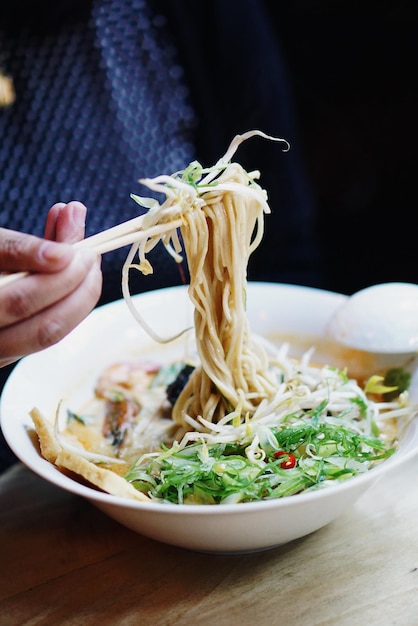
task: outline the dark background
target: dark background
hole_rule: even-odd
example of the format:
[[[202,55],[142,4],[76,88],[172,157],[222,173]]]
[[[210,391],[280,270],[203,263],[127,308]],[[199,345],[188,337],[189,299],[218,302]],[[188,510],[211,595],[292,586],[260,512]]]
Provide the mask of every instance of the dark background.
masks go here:
[[[316,225],[311,237],[318,240],[321,260],[321,280],[319,286],[349,294],[371,284],[392,281],[418,282],[418,272],[416,260],[418,216],[415,185],[418,138],[416,116],[417,37],[416,1],[412,0],[258,0],[267,8],[281,48],[290,86],[298,136],[291,149],[302,155],[315,203]],[[192,12],[191,29],[183,28],[189,44],[195,38],[207,41],[208,54],[216,54],[213,37],[231,32],[227,20],[240,20],[236,9],[223,12],[218,1],[197,2],[160,1],[171,18],[186,23]],[[88,12],[91,0],[39,0],[35,2],[28,0],[0,0],[0,23],[11,17],[20,26],[23,16],[31,19],[47,14],[59,22],[67,13]],[[218,77],[230,87],[236,73],[239,54],[233,41],[228,41],[228,64],[221,68],[226,59],[220,56]],[[248,37],[248,47],[259,45],[263,38],[256,25]],[[273,65],[266,70],[265,91],[269,89],[277,68]],[[216,124],[209,125],[209,138],[220,133]],[[186,49],[186,64],[194,61]],[[246,78],[251,86],[251,67]],[[310,276],[305,284],[315,284]],[[44,11],[39,11],[39,4],[44,4]],[[228,117],[228,111],[224,110],[221,115]],[[215,157],[220,155],[216,145]],[[211,163],[212,154],[205,159]],[[263,254],[269,254],[265,245]]]
[[[417,36],[416,2],[400,0],[378,2],[325,0],[292,0],[292,2],[268,2],[289,71],[303,152],[317,207],[319,236],[326,288],[346,293],[352,293],[370,284],[393,281],[418,282],[417,253],[418,213],[416,196],[417,144]]]

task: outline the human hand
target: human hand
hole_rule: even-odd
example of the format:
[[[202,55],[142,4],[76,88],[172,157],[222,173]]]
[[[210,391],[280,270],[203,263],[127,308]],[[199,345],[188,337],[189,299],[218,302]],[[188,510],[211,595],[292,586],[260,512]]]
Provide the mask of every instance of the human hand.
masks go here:
[[[81,322],[97,303],[101,293],[102,279],[100,268],[100,259],[93,251],[86,249],[74,250],[71,244],[83,238],[86,207],[79,202],[74,201],[67,204],[61,203],[55,204],[48,212],[45,229],[45,239],[6,229],[0,228],[0,271],[11,272],[28,271],[28,275],[0,288],[0,367],[16,361],[21,357],[48,347],[56,343]]]

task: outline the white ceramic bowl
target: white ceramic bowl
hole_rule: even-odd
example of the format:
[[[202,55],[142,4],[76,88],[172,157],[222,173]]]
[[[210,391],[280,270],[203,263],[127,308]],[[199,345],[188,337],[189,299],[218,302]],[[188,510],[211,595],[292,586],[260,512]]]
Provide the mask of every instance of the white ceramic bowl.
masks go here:
[[[359,497],[388,470],[407,462],[418,452],[418,430],[415,421],[411,424],[397,452],[388,460],[365,474],[329,488],[276,500],[228,505],[177,505],[135,502],[105,494],[71,479],[41,457],[28,413],[35,405],[44,415],[53,415],[61,398],[75,409],[91,396],[95,379],[105,366],[118,360],[158,352],[160,357],[161,346],[154,343],[131,316],[123,300],[97,309],[64,340],[43,352],[25,358],[17,365],[7,383],[1,399],[1,424],[5,437],[13,451],[30,469],[57,486],[84,497],[115,520],[141,534],[169,544],[200,551],[228,553],[263,550],[300,538],[328,524],[350,508]],[[340,367],[354,356],[323,339],[328,319],[346,297],[334,293],[296,286],[250,282],[248,288],[248,313],[252,331],[272,339],[290,341],[296,356],[315,343],[318,347],[317,359]],[[176,287],[149,292],[134,298],[135,304],[152,327],[163,335],[174,334],[192,323],[192,310],[185,287]],[[166,358],[171,360],[179,349],[179,340],[163,348]]]

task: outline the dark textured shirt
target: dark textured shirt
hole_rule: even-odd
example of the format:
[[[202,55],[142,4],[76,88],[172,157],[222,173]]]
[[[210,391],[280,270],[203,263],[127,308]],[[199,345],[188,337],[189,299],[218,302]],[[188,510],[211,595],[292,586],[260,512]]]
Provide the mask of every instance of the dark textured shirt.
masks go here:
[[[150,195],[137,179],[177,171],[196,158],[207,167],[223,155],[234,135],[256,128],[289,141],[292,149],[285,154],[279,144],[255,138],[239,149],[236,158],[248,168],[261,170],[261,183],[268,193],[273,214],[266,217],[265,238],[249,264],[249,278],[319,286],[312,203],[300,160],[288,83],[279,44],[260,0],[215,0],[205,3],[171,0],[148,2],[141,0],[69,0],[62,2],[17,0],[8,6],[0,5],[0,65],[13,79],[16,95],[15,103],[0,110],[0,226],[42,235],[47,209],[57,201],[81,200],[88,207],[87,234],[98,232],[137,215],[139,208],[129,194]],[[132,291],[137,292],[180,283],[183,278],[178,266],[158,245],[150,257],[155,271],[151,277],[133,276]],[[120,279],[126,248],[103,256],[104,287],[101,303],[121,297]],[[6,367],[0,375],[4,379],[10,369]]]

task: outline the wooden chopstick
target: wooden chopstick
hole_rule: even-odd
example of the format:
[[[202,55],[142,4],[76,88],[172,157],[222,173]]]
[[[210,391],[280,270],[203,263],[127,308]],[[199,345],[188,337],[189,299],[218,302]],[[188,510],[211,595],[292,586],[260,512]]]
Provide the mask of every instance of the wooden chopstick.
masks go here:
[[[0,289],[13,282],[28,275],[28,272],[20,271],[22,272],[8,273],[0,274]]]
[[[178,227],[182,224],[182,220],[178,219],[162,224],[158,224],[143,230],[138,230],[138,227],[132,229],[124,232],[123,229],[118,232],[118,226],[107,230],[82,240],[72,245],[77,249],[84,248],[89,248],[95,250],[99,255],[140,241],[144,239],[152,237],[174,229]]]
[[[74,248],[87,247],[97,250],[100,255],[99,250],[104,243],[108,242],[115,241],[120,237],[134,233],[136,233],[141,230],[143,221],[145,216],[141,215],[132,219],[105,230],[84,239],[74,244]],[[109,252],[112,248],[105,250]],[[119,247],[123,247],[123,244]]]
[[[73,244],[74,249],[87,248],[93,249],[98,254],[103,254],[143,240],[175,229],[181,226],[182,219],[173,220],[169,222],[157,225],[141,230],[141,227],[144,216],[138,217],[96,234]],[[0,289],[13,282],[29,274],[29,272],[22,271],[8,274],[0,274]]]

